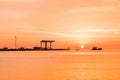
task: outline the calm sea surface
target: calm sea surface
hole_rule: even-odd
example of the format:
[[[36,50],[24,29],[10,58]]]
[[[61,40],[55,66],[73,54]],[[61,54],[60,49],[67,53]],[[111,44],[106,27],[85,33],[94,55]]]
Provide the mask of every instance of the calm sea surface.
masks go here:
[[[120,51],[37,51],[25,52],[21,51],[23,52],[0,52],[0,80],[120,80]]]

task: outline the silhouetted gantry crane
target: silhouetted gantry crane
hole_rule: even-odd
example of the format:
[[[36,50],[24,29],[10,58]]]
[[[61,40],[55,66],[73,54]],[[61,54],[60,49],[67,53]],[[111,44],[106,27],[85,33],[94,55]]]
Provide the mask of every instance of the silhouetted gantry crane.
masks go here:
[[[56,41],[54,40],[44,40],[40,41],[41,43],[41,48],[45,49],[46,50],[50,49],[51,51],[52,47],[52,43]],[[44,46],[43,48],[43,44],[44,42]],[[49,47],[48,45],[49,42]]]

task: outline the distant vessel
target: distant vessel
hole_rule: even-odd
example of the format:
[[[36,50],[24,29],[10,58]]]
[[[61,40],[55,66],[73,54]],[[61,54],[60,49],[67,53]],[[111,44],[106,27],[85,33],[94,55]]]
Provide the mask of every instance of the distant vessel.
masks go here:
[[[79,49],[74,49],[77,51],[79,51]]]
[[[91,50],[102,50],[102,48],[93,47]]]

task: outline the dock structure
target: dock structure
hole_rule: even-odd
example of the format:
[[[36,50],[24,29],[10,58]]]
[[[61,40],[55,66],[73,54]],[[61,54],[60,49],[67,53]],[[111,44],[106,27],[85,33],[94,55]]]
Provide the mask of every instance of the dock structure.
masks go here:
[[[42,48],[48,50],[48,49],[52,49],[52,43],[56,41],[54,40],[43,40],[39,41],[41,42],[41,48]],[[48,47],[48,42],[50,45]],[[43,47],[43,42],[44,44],[44,48]]]

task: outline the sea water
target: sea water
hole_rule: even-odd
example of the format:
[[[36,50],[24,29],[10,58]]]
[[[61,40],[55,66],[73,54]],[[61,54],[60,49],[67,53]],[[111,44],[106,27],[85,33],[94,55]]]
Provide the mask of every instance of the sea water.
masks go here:
[[[0,52],[0,80],[120,80],[120,51],[20,51],[22,52],[16,51],[17,52],[13,51],[14,52]]]

